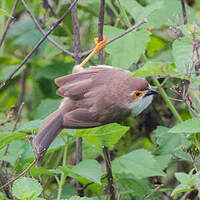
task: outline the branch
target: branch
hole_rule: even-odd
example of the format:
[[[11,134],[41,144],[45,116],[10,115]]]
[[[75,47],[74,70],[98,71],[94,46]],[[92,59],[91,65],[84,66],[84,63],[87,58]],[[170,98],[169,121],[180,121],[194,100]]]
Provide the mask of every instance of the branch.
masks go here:
[[[106,168],[108,179],[108,187],[110,194],[110,200],[115,200],[115,190],[113,180],[111,165],[110,153],[109,152],[108,147],[104,146],[103,149],[104,157],[106,164]]]
[[[71,12],[72,18],[73,31],[74,39],[74,54],[75,64],[80,64],[81,62],[81,55],[80,38],[80,34],[78,18],[77,11],[77,3],[72,10]],[[76,139],[76,164],[77,164],[82,161],[82,138],[80,137]],[[85,196],[84,195],[84,191],[81,183],[80,182],[76,182],[77,194],[81,197]]]
[[[6,35],[9,27],[11,23],[14,19],[13,17],[12,19],[13,15],[15,14],[15,12],[17,5],[19,1],[20,0],[15,0],[13,7],[11,11],[11,15],[12,17],[8,17],[10,18],[8,19],[6,25],[5,26],[4,33],[3,31],[2,37],[0,41],[0,48],[1,46],[2,45]]]
[[[43,35],[44,37],[46,33],[45,33],[36,19],[31,11],[27,5],[24,0],[21,0],[21,2],[23,5],[25,9],[28,13],[31,18],[39,30]],[[52,43],[52,44],[65,53],[73,57],[74,57],[74,54],[71,52],[65,49],[55,41],[51,38],[49,37],[46,38]]]
[[[183,14],[184,24],[187,24],[188,23],[186,11],[185,4],[184,0],[181,0],[182,10]]]
[[[48,32],[45,34],[35,46],[28,54],[24,59],[13,72],[11,72],[8,76],[0,85],[0,89],[2,89],[6,84],[15,74],[28,60],[32,55],[44,41],[51,33],[64,19],[73,7],[74,7],[78,0],[74,0],[73,2],[61,18],[59,19],[58,20],[54,25],[52,25]]]
[[[105,0],[101,0],[100,3],[99,19],[98,26],[98,42],[102,41],[103,39],[103,34],[104,18],[104,12],[105,4]],[[101,49],[99,52],[98,56],[99,60],[99,64],[104,64],[104,49]]]
[[[26,169],[21,173],[13,179],[8,182],[2,186],[0,187],[0,191],[1,190],[13,182],[18,179],[30,170],[36,162],[36,158],[27,168],[28,169]]]
[[[108,41],[107,42],[105,45],[107,45],[113,42],[118,39],[119,39],[128,33],[134,30],[141,25],[145,23],[147,23],[147,19],[145,18],[143,19],[136,24],[131,27],[119,35]],[[84,51],[81,55],[82,57],[87,55],[92,52],[93,49],[92,49],[90,50],[89,50],[85,52]]]
[[[73,32],[74,34],[74,52],[75,64],[80,64],[81,62],[81,55],[80,40],[80,35],[79,26],[77,12],[77,3],[72,9],[71,13],[72,15]]]

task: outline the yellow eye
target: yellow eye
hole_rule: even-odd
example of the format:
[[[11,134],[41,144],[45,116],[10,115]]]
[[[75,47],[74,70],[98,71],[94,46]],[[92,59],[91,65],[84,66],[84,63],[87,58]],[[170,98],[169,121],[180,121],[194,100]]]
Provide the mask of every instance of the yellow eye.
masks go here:
[[[133,95],[134,98],[138,98],[142,96],[143,94],[143,92],[141,91],[136,91]]]

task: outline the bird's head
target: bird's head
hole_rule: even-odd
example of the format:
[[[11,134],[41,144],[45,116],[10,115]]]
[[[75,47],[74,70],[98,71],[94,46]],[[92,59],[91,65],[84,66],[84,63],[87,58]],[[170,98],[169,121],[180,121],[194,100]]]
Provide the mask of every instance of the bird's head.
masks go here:
[[[128,108],[131,109],[132,113],[133,116],[137,116],[139,114],[145,109],[147,108],[152,101],[153,97],[153,95],[158,94],[158,91],[152,89],[146,80],[141,78],[132,78],[134,79],[130,80],[133,84],[132,85],[132,90],[129,94],[129,103]]]

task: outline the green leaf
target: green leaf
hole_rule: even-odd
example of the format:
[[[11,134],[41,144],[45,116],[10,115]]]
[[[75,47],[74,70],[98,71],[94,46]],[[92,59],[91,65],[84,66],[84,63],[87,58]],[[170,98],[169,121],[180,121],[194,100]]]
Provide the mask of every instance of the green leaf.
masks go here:
[[[156,1],[152,1],[152,3],[144,9],[144,13],[141,13],[141,17],[145,12],[149,13],[148,17],[147,18],[148,22],[148,26],[152,27],[153,28],[159,28],[163,25],[174,25],[172,24],[177,23],[178,20],[182,20],[182,10],[181,5],[179,0],[154,0]],[[194,12],[186,3],[186,12],[189,13],[188,18],[189,23],[195,20]],[[179,16],[179,18],[176,17]]]
[[[151,39],[150,40],[147,45],[147,53],[148,57],[151,57],[149,58],[156,56],[161,50],[162,49],[166,46],[165,42],[159,38],[155,36],[150,36]]]
[[[59,99],[45,99],[44,101],[43,99],[37,108],[35,115],[35,117],[33,118],[38,119],[43,119],[49,115],[53,112],[57,110],[60,104],[61,100]]]
[[[0,15],[8,16],[9,17],[14,18],[5,10],[0,8]]]
[[[1,76],[0,77],[0,81],[2,81],[6,79],[10,73],[14,71],[17,67],[17,65],[9,65],[11,66],[6,66],[1,69],[0,72]],[[21,68],[12,78],[12,79],[17,76],[22,72],[24,68]]]
[[[135,71],[131,77],[140,77],[153,76],[155,75],[160,76],[164,76],[166,72],[167,73],[172,74],[177,74],[174,70],[175,66],[173,64],[169,64],[167,65],[163,63],[157,63],[149,62],[147,63],[142,67]]]
[[[12,191],[15,196],[20,199],[24,200],[29,198],[34,198],[38,197],[41,193],[42,192],[42,188],[40,184],[39,184],[37,180],[29,178],[23,177],[24,178],[17,179],[14,183],[12,187]]]
[[[45,59],[49,60],[52,59],[59,54],[61,54],[63,52],[50,42],[49,41],[45,47],[44,54],[42,55],[46,58]],[[50,37],[64,48],[66,49],[70,47],[67,45],[65,45],[65,44],[67,40],[67,38],[65,37],[50,35],[52,36]]]
[[[97,200],[97,198],[93,197],[95,198],[82,197],[76,196],[74,196],[68,199],[65,200]],[[63,198],[62,200],[64,200]]]
[[[174,18],[178,16],[177,15],[182,19],[182,12],[181,5],[179,0],[158,0],[150,1],[149,5],[143,6],[142,6],[134,0],[120,0],[121,5],[125,8],[134,19],[137,22],[145,17],[147,18],[148,22],[149,23],[145,26],[149,26],[153,28],[159,28],[163,25],[169,25],[173,24],[175,20],[178,21]],[[189,13],[188,17],[188,21],[190,22],[194,21],[195,17],[194,12],[190,7],[186,5],[186,12]]]
[[[15,165],[16,160],[18,160],[19,156],[21,156],[25,149],[24,150],[25,142],[26,141],[18,140],[16,141],[14,141],[10,144],[8,149],[6,155],[5,155],[1,157],[0,155],[0,160],[1,160],[5,161],[9,163],[13,166]],[[1,138],[1,133],[0,136]]]
[[[182,148],[188,148],[191,144],[191,142],[187,140],[185,135],[181,134],[176,132],[172,133],[169,132],[170,129],[166,127],[160,126],[159,125],[155,131],[156,136],[157,140],[157,144],[159,145],[159,153],[162,154],[173,154],[177,152],[181,151]]]
[[[23,131],[28,132],[29,131],[38,130],[41,126],[43,122],[43,120],[34,120],[30,121],[21,125],[17,130],[18,131]]]
[[[54,61],[53,63],[44,67],[42,67],[38,68],[35,76],[36,80],[39,80],[40,78],[44,78],[52,80],[61,76],[67,75],[67,74],[71,73],[72,69],[74,65],[73,63],[57,62]]]
[[[181,193],[194,190],[195,189],[189,188],[187,185],[181,184],[177,186],[172,192],[171,196],[174,196]]]
[[[97,157],[101,152],[95,145],[93,145],[86,140],[84,138],[82,142],[83,150],[83,156],[84,160],[89,159],[93,159]]]
[[[192,170],[189,174],[183,173],[175,173],[175,177],[182,183],[176,187],[173,191],[171,195],[173,196],[183,192],[190,191],[194,189],[195,183],[195,175],[192,174]]]
[[[118,67],[125,69],[129,69],[129,68],[133,63],[137,63],[140,57],[145,51],[146,45],[150,39],[150,33],[146,30],[137,30],[139,31],[135,31],[131,32],[120,39],[106,46],[105,51],[109,53],[111,58],[112,65]],[[109,26],[105,26],[104,31],[104,35],[109,39],[110,39],[122,33],[124,30]]]
[[[127,0],[120,0],[121,5],[126,9],[129,13],[136,21],[137,22],[142,19],[149,16],[153,11],[158,9],[161,8],[162,4],[161,2],[152,3],[149,5],[145,7],[141,6],[137,1]]]
[[[123,199],[132,199],[134,198],[130,198],[134,196],[139,197],[134,199],[141,199],[141,197],[145,197],[143,196],[148,193],[150,190],[149,186],[147,181],[143,179],[136,179],[133,175],[129,174],[121,174],[117,179],[116,183],[114,184],[117,184],[118,192],[123,194]]]
[[[182,73],[186,72],[186,68],[192,66],[192,58],[193,54],[192,49],[192,45],[191,41],[187,38],[184,38],[184,37],[174,41],[172,46],[174,59],[175,61],[176,68],[175,70],[180,73]]]
[[[111,124],[109,124],[95,128],[86,129],[82,130],[77,130],[76,136],[78,137],[82,137],[88,141],[90,143],[94,145],[99,149],[101,150],[103,146],[108,146],[110,150],[114,147],[114,146],[119,140],[129,129],[129,127],[118,125],[120,124],[113,123]]]
[[[0,142],[0,150],[6,146],[7,145],[14,141],[18,140],[23,139],[27,136],[25,133],[20,133],[17,132],[13,133],[0,133],[0,139],[1,137]]]
[[[102,173],[101,169],[101,165],[95,160],[85,160],[81,162],[78,165],[74,166],[70,166],[70,169],[67,165],[67,167],[62,167],[58,168],[60,169],[66,173],[67,175],[72,176],[72,177],[81,181],[81,179],[82,178],[83,178],[96,183],[101,184],[101,177],[103,173]],[[82,177],[80,178],[78,177]]]
[[[200,132],[200,118],[194,118],[190,119],[178,124],[169,130],[170,133],[193,133]]]
[[[129,173],[133,175],[138,179],[155,176],[165,176],[165,174],[162,170],[155,158],[151,153],[143,149],[139,149],[122,156],[116,159],[112,162],[112,165],[113,173],[117,174],[126,173],[124,174],[129,174]]]
[[[30,171],[32,176],[35,177],[39,177],[37,176],[43,175],[54,176],[54,173],[53,173],[44,167],[33,167]]]

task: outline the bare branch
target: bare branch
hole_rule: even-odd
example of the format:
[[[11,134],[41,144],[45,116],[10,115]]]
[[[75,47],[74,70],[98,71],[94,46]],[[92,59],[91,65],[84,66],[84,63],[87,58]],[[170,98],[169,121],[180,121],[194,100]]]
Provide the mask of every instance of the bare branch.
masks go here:
[[[0,41],[0,48],[1,46],[2,45],[8,30],[8,29],[10,25],[14,19],[15,18],[11,18],[14,16],[17,5],[19,1],[20,0],[15,0],[13,7],[11,11],[11,16],[13,16],[8,18],[10,19],[8,19],[6,24],[5,27],[4,31],[2,35],[2,37]]]
[[[182,10],[183,14],[184,24],[187,24],[188,23],[186,11],[185,4],[184,0],[181,0]]]
[[[80,40],[80,35],[79,26],[77,12],[77,3],[72,9],[71,14],[72,12],[72,22],[73,26],[74,40],[74,52],[75,64],[80,64],[81,62],[81,55]]]
[[[2,186],[0,187],[0,191],[1,190],[7,186],[12,183],[16,180],[18,179],[26,173],[33,167],[36,162],[36,158],[27,168],[28,169],[26,169],[21,173],[13,179],[8,182]]]
[[[71,12],[72,16],[73,33],[74,37],[74,54],[75,64],[80,64],[81,62],[81,55],[80,38],[80,34],[78,18],[77,11],[77,3],[73,8]],[[80,137],[76,139],[76,164],[77,164],[82,161],[82,138]],[[85,196],[84,195],[84,192],[82,184],[78,182],[76,182],[77,194],[81,197]]]
[[[115,200],[115,190],[113,180],[111,165],[110,153],[109,152],[108,147],[104,146],[103,149],[104,157],[106,164],[106,168],[108,180],[108,187],[110,194],[110,200]]]
[[[24,7],[28,13],[29,15],[32,19],[35,24],[39,30],[43,35],[44,37],[46,33],[44,32],[39,23],[36,19],[31,11],[27,5],[24,0],[21,0],[22,3]],[[49,37],[46,38],[52,43],[52,44],[65,53],[73,57],[74,55],[73,53],[68,50],[65,49],[55,41],[51,38]]]
[[[128,33],[134,30],[141,25],[145,23],[147,23],[147,19],[145,17],[144,19],[140,21],[136,24],[131,27],[119,35],[108,41],[107,42],[105,45],[107,45],[113,42],[118,39],[119,39]],[[92,52],[93,49],[92,49],[90,50],[89,50],[85,52],[84,51],[81,55],[82,57],[87,55]]]
[[[8,76],[0,85],[0,89],[2,89],[6,84],[14,75],[28,60],[32,55],[38,48],[46,39],[51,33],[64,19],[73,7],[74,7],[78,0],[74,0],[73,2],[61,18],[53,25],[52,26],[49,30],[40,40],[35,46],[28,54],[24,59],[13,72],[11,72]]]
[[[103,34],[104,18],[104,12],[105,4],[105,0],[101,0],[100,3],[100,10],[99,15],[98,30],[98,42],[102,41],[103,39]],[[104,49],[102,48],[99,52],[98,56],[99,60],[99,64],[104,64]]]

